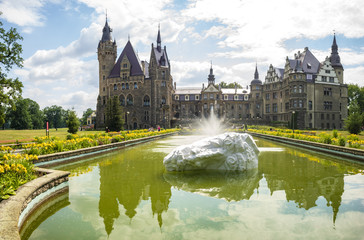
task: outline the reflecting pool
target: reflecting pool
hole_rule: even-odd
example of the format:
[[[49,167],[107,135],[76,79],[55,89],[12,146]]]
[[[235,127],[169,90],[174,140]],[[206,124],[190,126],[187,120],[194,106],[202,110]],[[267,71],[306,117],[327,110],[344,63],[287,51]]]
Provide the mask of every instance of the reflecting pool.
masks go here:
[[[247,172],[230,172],[204,171],[181,173],[166,173],[162,160],[176,146],[198,140],[200,136],[173,136],[167,138],[100,155],[81,162],[58,168],[71,172],[69,183],[69,195],[48,211],[42,213],[42,217],[36,218],[22,236],[23,239],[344,239],[361,239],[364,235],[364,165],[314,152],[276,143],[258,138],[254,138],[260,150],[258,168]]]

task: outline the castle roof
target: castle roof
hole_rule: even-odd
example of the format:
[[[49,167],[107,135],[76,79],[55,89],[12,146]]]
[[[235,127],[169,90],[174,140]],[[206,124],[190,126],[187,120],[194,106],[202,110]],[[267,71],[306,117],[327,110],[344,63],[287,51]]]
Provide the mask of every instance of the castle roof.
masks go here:
[[[109,77],[113,78],[116,77],[120,77],[120,72],[122,59],[123,59],[125,55],[128,59],[130,63],[130,76],[143,75],[144,75],[140,62],[130,42],[131,41],[128,41],[122,52],[119,57],[110,74]]]
[[[306,73],[311,73],[313,74],[318,72],[320,63],[317,59],[310,51],[310,50],[306,47],[303,53],[298,52],[298,54],[295,54],[295,59],[289,59],[290,66],[292,70],[298,71],[302,71]]]
[[[101,42],[112,41],[111,35],[112,29],[109,27],[107,19],[106,20],[105,25],[103,29],[103,33],[102,37]]]

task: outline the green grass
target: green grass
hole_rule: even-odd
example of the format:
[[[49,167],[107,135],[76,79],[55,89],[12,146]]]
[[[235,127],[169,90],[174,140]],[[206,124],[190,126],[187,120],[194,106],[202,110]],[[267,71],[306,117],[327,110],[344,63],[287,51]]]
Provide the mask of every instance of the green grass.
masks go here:
[[[30,141],[36,137],[41,137],[46,136],[46,131],[43,129],[39,130],[0,130],[0,144],[5,144],[16,143],[16,141],[23,142]],[[50,138],[51,137],[55,136],[62,140],[65,140],[68,133],[68,131],[67,133],[68,128],[60,128],[56,130],[54,129],[50,129],[49,134]],[[78,131],[77,134],[81,136],[90,134],[101,133],[105,131],[103,131]]]

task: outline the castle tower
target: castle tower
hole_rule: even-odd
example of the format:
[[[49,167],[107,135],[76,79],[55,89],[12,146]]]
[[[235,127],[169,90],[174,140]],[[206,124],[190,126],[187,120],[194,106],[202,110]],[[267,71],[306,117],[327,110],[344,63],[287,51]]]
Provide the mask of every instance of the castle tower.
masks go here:
[[[149,76],[151,80],[151,109],[152,107],[151,116],[151,122],[152,126],[159,125],[163,127],[170,127],[170,121],[172,117],[172,103],[173,85],[173,81],[172,77],[170,73],[170,64],[165,45],[162,49],[161,39],[160,28],[159,26],[157,37],[157,46],[156,48],[152,42],[152,47],[151,51],[149,69]]]
[[[338,53],[338,46],[336,42],[336,37],[334,33],[334,35],[333,42],[331,48],[331,50],[330,61],[335,70],[337,76],[340,83],[343,84],[343,71],[344,71],[343,67],[341,63],[340,57]]]
[[[108,77],[115,63],[117,55],[117,51],[116,40],[112,41],[111,33],[112,31],[108,24],[107,17],[106,19],[105,25],[102,31],[103,32],[101,40],[99,42],[97,50],[99,65],[99,95],[97,101],[97,112],[96,123],[97,127],[102,127],[105,122],[104,107],[110,95],[110,90],[108,86]]]
[[[213,73],[212,63],[211,62],[210,73],[208,76],[208,85],[213,84],[214,86],[215,82],[215,77]]]

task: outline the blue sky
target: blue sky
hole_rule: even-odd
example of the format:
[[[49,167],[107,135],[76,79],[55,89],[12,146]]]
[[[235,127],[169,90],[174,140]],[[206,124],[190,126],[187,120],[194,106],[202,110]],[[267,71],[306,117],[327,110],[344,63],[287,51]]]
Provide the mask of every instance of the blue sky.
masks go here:
[[[269,1],[259,0],[174,0],[120,0],[0,0],[1,19],[5,28],[16,27],[24,38],[23,47],[24,68],[14,69],[10,74],[20,78],[24,85],[23,96],[37,101],[42,108],[55,104],[67,109],[75,108],[79,116],[89,107],[95,109],[98,90],[98,65],[96,52],[97,44],[101,37],[107,11],[109,24],[113,29],[112,37],[117,41],[119,55],[128,40],[128,35],[141,60],[149,60],[152,42],[156,42],[158,23],[161,27],[162,45],[166,45],[168,54],[172,65],[172,75],[178,87],[193,86],[201,86],[206,83],[211,60],[213,64],[216,81],[237,82],[244,86],[248,85],[253,78],[256,62],[262,82],[270,63],[275,67],[283,67],[286,56],[293,58],[294,53],[308,47],[320,62],[330,55],[334,29],[344,70],[344,83],[355,83],[364,87],[364,2],[360,0],[345,1],[341,0],[320,1],[276,0]]]

